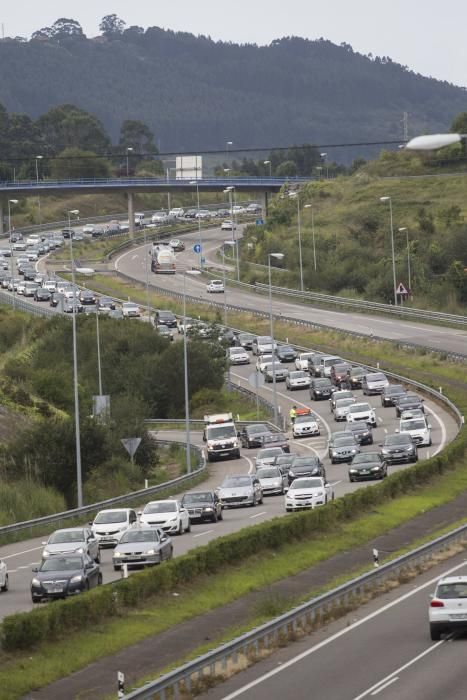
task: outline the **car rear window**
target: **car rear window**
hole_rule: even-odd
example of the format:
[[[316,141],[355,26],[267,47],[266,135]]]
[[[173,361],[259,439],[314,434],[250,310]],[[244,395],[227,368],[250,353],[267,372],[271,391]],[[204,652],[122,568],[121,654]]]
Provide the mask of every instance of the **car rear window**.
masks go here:
[[[467,582],[458,582],[452,583],[440,584],[437,589],[436,593],[436,597],[442,599],[467,598]]]

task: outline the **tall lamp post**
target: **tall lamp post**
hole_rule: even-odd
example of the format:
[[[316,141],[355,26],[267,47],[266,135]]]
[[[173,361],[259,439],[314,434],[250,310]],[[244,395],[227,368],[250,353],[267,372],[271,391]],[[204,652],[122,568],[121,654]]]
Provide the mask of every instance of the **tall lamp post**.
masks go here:
[[[393,217],[392,204],[392,198],[389,196],[383,196],[379,198],[381,202],[389,202],[390,220],[391,242],[392,257],[393,279],[394,304],[397,306],[397,295],[396,272],[395,260],[394,239]]]
[[[272,164],[270,160],[266,160],[262,163],[265,165],[268,165],[269,167],[269,176],[272,177]]]
[[[232,231],[236,249],[236,261],[237,281],[240,281],[239,258],[238,240],[236,232],[236,223],[234,219],[233,204],[233,194],[235,189],[234,186],[228,186],[223,192],[229,194],[229,200],[231,216]]]
[[[274,422],[276,426],[278,423],[278,411],[277,394],[276,379],[274,363],[275,363],[274,356],[275,356],[274,349],[273,317],[272,308],[272,293],[271,270],[271,257],[277,260],[281,260],[285,257],[283,253],[268,253],[268,268],[269,290],[269,304],[270,326],[270,334],[272,343],[273,365],[273,393],[274,415]]]
[[[314,212],[313,205],[311,204],[307,204],[303,206],[306,209],[311,209],[311,217],[312,235],[313,257],[314,263],[314,267],[315,273],[317,270],[317,261],[316,252],[315,237],[314,216]]]
[[[408,283],[409,293],[412,294],[411,272],[410,257],[409,233],[407,227],[402,227],[397,230],[400,232],[406,232],[406,239],[407,259],[408,279]]]
[[[228,158],[229,150],[230,146],[234,145],[232,141],[226,141],[226,154]]]
[[[223,271],[224,300],[224,326],[227,327],[227,302],[226,281],[225,255],[225,246],[231,247],[235,247],[235,240],[223,241],[222,251]]]
[[[202,236],[201,227],[200,208],[200,204],[199,187],[198,180],[193,180],[188,184],[192,185],[196,185],[197,201],[197,208],[198,230],[198,240],[200,249],[199,256],[199,266],[202,271],[203,267],[203,257]]]
[[[184,330],[183,334],[184,350],[184,390],[185,412],[186,453],[186,468],[187,474],[191,474],[191,462],[190,439],[190,422],[189,399],[188,363],[187,337],[186,320],[186,275],[195,275],[202,274],[197,270],[187,270],[183,272],[183,326]]]
[[[10,259],[10,264],[12,281],[13,307],[14,309],[16,306],[16,293],[14,283],[14,262],[12,245],[11,232],[11,205],[19,204],[18,203],[19,200],[15,199],[8,199],[8,225],[9,237]]]
[[[129,154],[133,152],[133,148],[131,147],[127,147],[126,150],[126,173],[127,179],[129,176]]]
[[[73,343],[73,373],[74,395],[75,427],[76,461],[77,499],[77,507],[80,508],[83,504],[82,481],[81,449],[80,438],[79,399],[78,388],[77,342],[76,323],[76,299],[74,295],[73,297],[72,329]],[[75,270],[73,252],[73,235],[70,233],[70,258],[72,277],[73,295],[75,289]],[[71,216],[79,216],[79,209],[67,210],[69,229],[71,229]]]
[[[302,250],[301,233],[301,225],[300,202],[300,196],[298,191],[289,193],[289,197],[297,200],[297,219],[298,235],[299,257],[300,284],[300,291],[304,292],[303,271]]]
[[[43,155],[39,155],[35,157],[36,178],[36,184],[38,184],[39,180],[39,174],[38,161],[43,159]],[[39,224],[41,224],[41,208],[40,195],[38,195],[38,208],[39,220]]]

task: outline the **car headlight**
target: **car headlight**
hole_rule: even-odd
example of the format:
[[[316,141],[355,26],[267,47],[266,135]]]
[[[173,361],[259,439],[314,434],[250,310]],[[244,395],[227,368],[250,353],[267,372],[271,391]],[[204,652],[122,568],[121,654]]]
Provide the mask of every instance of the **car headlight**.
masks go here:
[[[213,508],[211,507],[204,507],[203,510],[207,512],[212,512],[213,510]]]
[[[317,394],[321,394],[321,390],[315,389],[315,393]]]
[[[40,586],[41,584],[38,578],[33,578],[31,582],[32,585],[35,586]]]
[[[156,550],[155,549],[151,549],[146,552],[147,555],[154,555],[156,554]]]
[[[76,575],[70,579],[70,582],[71,584],[75,583],[79,583],[81,582],[83,578],[82,575]]]
[[[295,475],[293,471],[291,470],[289,470],[289,475],[292,477],[296,476]]]
[[[44,550],[42,554],[43,558],[49,557],[50,556],[50,552],[48,550]]]
[[[380,467],[376,466],[374,467],[373,468],[372,466],[371,471],[379,471]]]
[[[351,473],[356,473],[358,470],[354,468],[350,468],[349,471]]]
[[[356,454],[357,453],[357,449],[353,448],[352,447],[352,451],[351,449],[352,454]]]
[[[84,553],[84,549],[85,548],[81,547],[77,549],[74,551],[81,554]]]
[[[113,556],[115,557],[113,558],[117,558],[122,556],[122,553],[118,551],[116,551]]]
[[[237,440],[236,439],[233,443],[233,447],[236,448],[240,445],[239,444]]]
[[[338,456],[338,454],[337,450],[332,450],[331,453],[332,451],[332,456]]]

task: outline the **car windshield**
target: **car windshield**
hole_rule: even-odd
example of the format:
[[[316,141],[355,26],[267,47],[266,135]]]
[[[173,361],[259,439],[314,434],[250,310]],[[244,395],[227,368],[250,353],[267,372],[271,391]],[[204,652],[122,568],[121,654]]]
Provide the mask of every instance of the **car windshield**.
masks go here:
[[[265,435],[263,438],[263,444],[268,443],[285,442],[287,439],[285,435],[281,433],[276,433],[269,435]]]
[[[207,434],[210,439],[218,439],[234,437],[236,436],[236,432],[234,426],[231,424],[222,425],[210,426],[207,427]]]
[[[343,391],[339,391],[334,393],[333,398],[335,402],[342,399],[349,398],[354,398],[352,392],[349,390],[345,390]]]
[[[315,467],[318,463],[318,459],[313,457],[307,456],[299,457],[295,458],[292,464],[292,469],[298,468],[302,468],[304,467],[311,468]]]
[[[295,352],[293,347],[289,345],[282,345],[284,346],[280,346],[278,349],[279,352]]]
[[[334,365],[334,369],[336,373],[345,373],[350,369],[350,365],[349,365],[345,363],[340,363],[342,364],[338,364]]]
[[[197,493],[189,493],[185,495],[182,500],[182,504],[195,504],[200,503],[209,502],[213,500],[213,495],[209,492],[199,492]]]
[[[401,421],[400,427],[402,431],[417,430],[422,430],[426,429],[426,425],[424,420],[407,420],[405,421]]]
[[[280,477],[280,473],[278,469],[265,468],[261,468],[257,470],[256,475],[259,479],[274,478],[278,478]]]
[[[40,569],[40,571],[72,571],[84,568],[83,567],[83,559],[80,557],[68,557],[64,558],[55,556],[45,560]]]
[[[394,394],[405,393],[405,389],[400,385],[391,385],[385,388],[385,393]]]
[[[245,353],[244,349],[242,348],[230,348],[229,351],[231,355],[244,355]]]
[[[314,380],[314,386],[320,387],[325,386],[330,386],[331,383],[329,379],[325,378],[320,378],[322,379],[318,379]]]
[[[454,582],[450,583],[440,584],[437,589],[436,593],[436,597],[440,599],[446,599],[467,598],[467,582]]]
[[[357,464],[376,462],[380,461],[379,453],[359,453],[353,458],[352,465]]]
[[[311,488],[318,488],[322,487],[322,483],[321,479],[317,478],[303,478],[301,479],[297,479],[293,481],[291,485],[289,490]]]
[[[251,485],[251,480],[249,477],[241,476],[237,476],[233,477],[226,478],[222,483],[220,488],[223,488],[246,487]]]
[[[300,360],[304,360],[309,361],[307,360],[312,360],[313,356],[313,354],[311,353],[304,353],[300,354]]]
[[[263,424],[260,424],[256,425],[248,426],[247,430],[248,434],[254,434],[266,432],[269,432],[269,428],[265,425]]]
[[[297,415],[295,419],[295,424],[312,422],[316,422],[312,415],[311,414],[308,414],[304,415]]]
[[[352,413],[369,412],[371,409],[370,405],[366,403],[359,403],[361,404],[356,404],[349,407],[349,412]]]
[[[156,502],[147,504],[143,511],[143,514],[161,513],[176,512],[177,510],[177,504],[171,501],[169,502]]]
[[[353,404],[355,399],[351,398],[347,398],[345,399],[340,399],[336,401],[336,408],[340,408],[349,406]]]
[[[364,375],[365,371],[363,368],[357,367],[353,367],[351,370],[351,376],[359,376]]]
[[[399,404],[408,403],[412,403],[416,402],[418,403],[420,401],[418,397],[414,395],[405,395],[407,396],[402,396],[399,401]]]
[[[261,337],[257,337],[257,343],[260,344],[271,344],[272,342],[272,341],[271,337],[267,336],[259,336]]]
[[[159,538],[156,530],[151,529],[145,530],[138,530],[134,529],[126,532],[120,539],[119,544],[122,544],[136,542],[158,542]]]
[[[397,435],[392,435],[387,437],[385,443],[387,445],[397,445],[410,444],[411,442],[410,436],[402,434],[395,434]]]
[[[254,338],[255,337],[251,334],[247,333],[240,333],[238,336],[238,337],[241,342],[252,341]]]
[[[335,438],[334,445],[337,447],[354,445],[355,443],[353,436],[349,434],[349,436],[340,437],[336,439]]]
[[[159,318],[162,318],[168,320],[174,318],[173,314],[170,312],[161,312],[163,311],[159,312]]]
[[[304,378],[308,377],[308,374],[304,371],[293,371],[289,373],[289,378],[292,379]]]
[[[257,455],[257,459],[262,459],[266,458],[273,457],[282,452],[282,448],[278,447],[273,447],[275,448],[268,448],[260,450]]]
[[[380,373],[373,373],[375,374],[367,375],[367,381],[373,382],[374,381],[384,381],[386,378],[384,374]]]
[[[53,544],[75,542],[82,542],[85,540],[84,533],[81,529],[76,531],[59,531],[51,535],[49,539],[48,544]]]
[[[114,523],[119,523],[127,521],[127,513],[124,511],[116,511],[112,512],[102,512],[97,515],[94,521],[95,524]]]

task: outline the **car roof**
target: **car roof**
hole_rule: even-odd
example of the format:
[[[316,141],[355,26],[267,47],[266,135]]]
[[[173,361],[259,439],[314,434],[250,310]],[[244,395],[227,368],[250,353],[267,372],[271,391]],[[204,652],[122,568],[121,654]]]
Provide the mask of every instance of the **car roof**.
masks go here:
[[[439,585],[447,583],[467,583],[467,576],[446,576],[448,577],[444,577],[439,580],[437,585]]]

